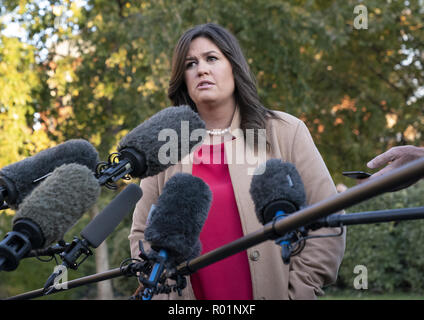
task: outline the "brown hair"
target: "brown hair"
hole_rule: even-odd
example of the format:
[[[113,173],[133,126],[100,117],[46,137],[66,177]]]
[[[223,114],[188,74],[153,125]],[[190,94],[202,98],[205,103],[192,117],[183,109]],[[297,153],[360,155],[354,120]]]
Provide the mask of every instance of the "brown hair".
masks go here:
[[[204,37],[212,41],[221,51],[229,61],[232,67],[235,85],[234,95],[236,104],[239,106],[241,118],[241,128],[245,134],[245,129],[265,129],[266,121],[267,117],[280,119],[276,114],[262,105],[259,99],[254,75],[252,74],[238,42],[234,35],[224,28],[216,24],[210,23],[195,26],[184,33],[180,38],[174,50],[172,61],[172,69],[170,82],[168,90],[168,96],[174,105],[189,105],[193,110],[197,112],[196,106],[190,97],[184,80],[185,64],[185,59],[191,43],[195,38]],[[257,134],[257,130],[255,130],[255,137]]]

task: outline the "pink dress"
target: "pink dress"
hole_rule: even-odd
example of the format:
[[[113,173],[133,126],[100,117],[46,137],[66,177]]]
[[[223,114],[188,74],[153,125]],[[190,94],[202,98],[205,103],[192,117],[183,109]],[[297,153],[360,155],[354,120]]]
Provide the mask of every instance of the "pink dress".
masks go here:
[[[200,240],[202,244],[202,254],[206,253],[243,236],[241,224],[228,167],[225,160],[224,144],[218,145],[202,145],[195,153],[192,174],[200,178],[209,185],[213,195],[211,207],[206,221],[200,235]],[[191,282],[197,300],[253,300],[250,271],[247,254],[243,251],[199,270],[191,275]]]

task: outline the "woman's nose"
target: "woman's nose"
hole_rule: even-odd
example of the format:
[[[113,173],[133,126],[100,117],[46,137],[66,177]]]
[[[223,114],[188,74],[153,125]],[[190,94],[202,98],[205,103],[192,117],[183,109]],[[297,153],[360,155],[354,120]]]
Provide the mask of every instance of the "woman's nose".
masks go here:
[[[209,67],[209,66],[206,61],[201,60],[198,62],[198,66],[197,71],[199,76],[203,75],[204,74],[208,74],[210,72]]]

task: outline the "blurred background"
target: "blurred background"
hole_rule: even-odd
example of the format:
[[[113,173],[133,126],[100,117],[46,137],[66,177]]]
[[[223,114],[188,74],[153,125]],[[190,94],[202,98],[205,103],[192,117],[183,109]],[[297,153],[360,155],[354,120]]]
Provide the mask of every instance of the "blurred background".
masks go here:
[[[55,1],[1,0],[0,9],[0,168],[23,159],[70,139],[81,138],[88,140],[96,147],[102,160],[115,151],[118,141],[133,128],[160,110],[171,105],[166,93],[170,76],[170,60],[175,43],[183,32],[194,25],[215,22],[229,29],[239,40],[252,71],[255,75],[263,104],[271,109],[284,111],[304,120],[340,191],[356,184],[354,180],[342,176],[341,171],[366,170],[366,162],[392,146],[409,144],[423,147],[424,116],[424,0],[376,0],[358,1],[302,0],[294,1],[272,0],[159,0],[155,1],[97,0],[59,0]],[[348,227],[346,252],[337,283],[326,289],[325,299],[424,299],[424,221],[413,221]],[[131,221],[130,215],[106,241],[77,271],[69,270],[69,280],[117,267],[130,255],[128,237]],[[0,299],[42,287],[55,265],[55,261],[43,262],[32,259],[23,259],[16,271],[0,273]],[[43,299],[127,299],[137,287],[136,278],[120,278],[74,289]],[[352,212],[424,206],[424,182],[407,189],[377,197],[346,210]],[[103,189],[99,202],[66,235],[69,242],[100,211],[116,196],[116,191]],[[353,286],[356,265],[365,265],[368,272],[368,288],[360,291]],[[0,239],[11,230],[13,211],[8,210],[0,212]]]

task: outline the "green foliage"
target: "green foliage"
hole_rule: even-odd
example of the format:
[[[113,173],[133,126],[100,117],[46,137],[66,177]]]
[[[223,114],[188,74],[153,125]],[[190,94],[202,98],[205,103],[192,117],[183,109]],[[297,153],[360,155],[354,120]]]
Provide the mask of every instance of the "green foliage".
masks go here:
[[[357,292],[353,286],[354,278],[359,275],[353,272],[356,265],[363,265],[367,267],[368,275],[368,292],[373,293],[383,293],[387,294],[404,292],[420,294],[424,294],[424,281],[422,277],[422,271],[424,267],[424,257],[422,244],[424,240],[424,220],[413,220],[409,221],[390,222],[376,224],[347,226],[347,242],[345,255],[339,273],[339,278],[335,288],[331,288],[330,292],[336,289],[343,290],[347,292]],[[397,192],[384,194],[350,208],[348,213],[424,206],[424,201],[422,196],[424,189],[424,181],[413,186]]]
[[[19,160],[43,149],[50,145],[46,136],[41,132],[33,133],[31,126],[34,116],[34,109],[32,105],[32,93],[39,85],[39,81],[34,59],[34,48],[27,44],[21,42],[17,39],[0,36],[0,143],[0,149],[1,153],[0,166],[1,167]]]

